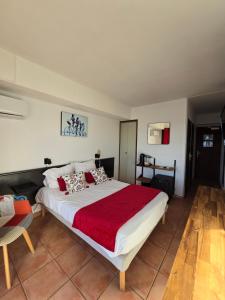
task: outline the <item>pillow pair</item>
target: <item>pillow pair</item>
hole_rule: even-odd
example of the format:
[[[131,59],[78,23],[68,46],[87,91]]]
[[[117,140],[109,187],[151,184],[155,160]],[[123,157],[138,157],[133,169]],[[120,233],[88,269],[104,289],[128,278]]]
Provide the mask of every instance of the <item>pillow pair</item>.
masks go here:
[[[95,181],[90,171],[96,169],[95,161],[92,159],[87,161],[81,162],[75,162],[74,164],[76,172],[83,172],[84,174],[84,181],[85,179],[88,184],[94,183]]]
[[[58,179],[60,191],[66,191],[70,194],[81,191],[85,189],[86,183],[83,178],[83,172],[78,172],[80,173],[75,173],[71,175],[65,175]],[[97,185],[98,184],[102,183],[108,180],[108,178],[105,172],[103,167],[101,167],[97,169],[90,170],[90,175],[92,176],[91,182],[94,178],[94,181]]]
[[[72,174],[59,177],[58,179],[57,177],[58,186],[60,191],[67,191],[67,186],[69,186],[69,190],[79,191],[83,189],[84,187],[82,186],[81,188],[81,182],[79,181],[83,181],[82,182],[85,187],[85,182],[83,176],[83,172],[79,172],[79,173]],[[85,172],[85,179],[88,184],[95,183],[95,181],[91,173],[89,172]]]
[[[87,161],[81,162],[75,162],[74,165],[75,170],[77,173],[81,172],[86,173],[93,169],[96,169],[95,161],[92,159]]]
[[[56,168],[51,168],[45,171],[43,174],[45,176],[44,185],[49,187],[55,189],[59,187],[58,182],[58,178],[62,177],[61,176],[73,174],[75,172],[75,168],[73,164],[69,164],[67,165],[62,167]]]
[[[96,168],[94,160],[92,160],[94,159],[83,162],[78,162],[72,163],[62,167],[57,167],[46,170],[43,174],[45,177],[44,181],[44,185],[50,188],[57,189],[55,188],[60,188],[60,190],[65,190],[65,185],[61,179],[62,176],[67,175],[71,175],[75,173],[84,172],[89,172],[89,170],[94,169]]]
[[[92,158],[92,160],[90,160],[82,162],[75,162],[74,164],[76,172],[84,172],[85,178],[87,183],[94,183],[98,184],[108,180],[108,178],[105,172],[104,167],[96,168],[95,162]]]

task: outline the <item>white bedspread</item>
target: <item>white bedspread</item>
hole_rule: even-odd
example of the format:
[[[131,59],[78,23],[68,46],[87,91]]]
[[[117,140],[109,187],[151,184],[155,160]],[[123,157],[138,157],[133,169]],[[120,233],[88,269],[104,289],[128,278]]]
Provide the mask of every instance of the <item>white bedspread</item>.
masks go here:
[[[61,192],[57,189],[52,189],[44,187],[39,190],[36,197],[36,201],[43,204],[68,222],[72,227],[73,220],[76,213],[79,209],[103,198],[127,186],[128,184],[115,180],[111,180],[102,184],[96,185],[92,185],[88,188],[80,192],[73,193],[72,195],[65,195],[65,192]],[[147,237],[154,228],[164,213],[168,200],[168,196],[163,192],[161,192],[140,211],[120,228],[116,237],[115,251],[111,252],[103,247],[102,248],[111,258],[119,255],[128,253],[131,250]]]

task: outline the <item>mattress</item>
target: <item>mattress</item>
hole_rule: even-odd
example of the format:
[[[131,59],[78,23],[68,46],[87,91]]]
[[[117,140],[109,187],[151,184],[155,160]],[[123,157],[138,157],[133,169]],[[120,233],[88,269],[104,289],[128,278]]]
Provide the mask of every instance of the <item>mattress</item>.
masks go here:
[[[66,223],[72,225],[76,212],[81,208],[97,201],[126,187],[128,184],[115,180],[111,180],[98,185],[91,185],[83,191],[74,193],[71,195],[67,195],[63,192],[61,192],[57,189],[52,189],[44,187],[39,190],[36,196],[36,200],[38,203],[42,203],[53,212],[66,221]],[[114,257],[128,253],[145,239],[154,228],[164,214],[168,199],[168,195],[161,191],[156,197],[134,216],[119,229],[116,236],[115,251],[112,252],[101,246],[101,252],[105,252],[107,256]],[[89,242],[92,239],[88,238]],[[81,233],[80,236],[85,235]]]

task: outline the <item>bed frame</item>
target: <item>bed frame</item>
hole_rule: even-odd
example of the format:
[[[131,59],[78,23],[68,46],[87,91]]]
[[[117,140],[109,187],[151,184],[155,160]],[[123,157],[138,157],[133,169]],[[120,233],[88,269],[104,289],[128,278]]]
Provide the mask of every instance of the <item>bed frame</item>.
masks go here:
[[[92,240],[87,236],[78,230],[72,227],[71,226],[68,222],[59,215],[54,212],[50,209],[46,207],[41,203],[42,207],[42,217],[44,217],[47,211],[50,213],[77,235],[83,240],[89,244],[94,249],[101,254],[116,267],[119,271],[119,287],[121,291],[125,291],[126,289],[126,271],[128,268],[131,262],[139,251],[148,238],[151,233],[154,229],[154,228],[150,231],[148,235],[144,240],[128,253],[124,255],[120,255],[115,257],[109,257],[106,252],[103,252],[100,245]],[[116,261],[120,258],[121,262],[123,260],[127,260],[127,265],[124,269],[120,270],[120,269],[116,263]],[[166,221],[166,214],[168,207],[168,205],[166,205],[165,210],[162,216],[156,225],[160,222],[161,219],[163,225]],[[90,239],[92,242],[92,244],[89,243]]]
[[[43,177],[43,172],[50,168],[64,166],[65,165],[60,165],[27,170],[20,171],[0,174],[0,194],[8,194],[25,195],[29,200],[30,204],[35,204],[35,197],[37,192],[43,185],[44,175]],[[106,252],[101,251],[100,245],[96,243],[96,247],[89,245],[94,248],[100,253],[116,267],[119,271],[119,284],[120,290],[125,291],[126,284],[125,283],[125,275],[129,265],[147,239],[151,232],[149,232],[149,235],[129,253],[125,255],[121,255],[114,258],[107,256]],[[103,166],[108,177],[114,177],[114,157],[110,158],[96,159],[95,161],[96,167]],[[88,240],[89,238],[70,226],[66,221],[49,209],[48,209],[42,205],[42,216],[46,215],[45,214],[46,210],[52,214],[65,225],[82,239],[89,244]],[[116,263],[117,257],[121,262],[126,259],[127,266],[123,268],[119,268],[116,264],[119,265]],[[165,218],[167,206],[161,218],[163,225],[165,222]],[[93,239],[92,242],[93,245]]]

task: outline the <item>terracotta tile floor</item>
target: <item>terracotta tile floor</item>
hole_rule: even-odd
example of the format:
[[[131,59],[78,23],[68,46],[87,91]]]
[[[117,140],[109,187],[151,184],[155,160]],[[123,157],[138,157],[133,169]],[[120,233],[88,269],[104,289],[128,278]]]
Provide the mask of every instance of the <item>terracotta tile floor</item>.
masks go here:
[[[12,289],[8,291],[5,287],[4,270],[2,259],[2,255],[0,253],[0,298],[13,300],[28,299],[53,299],[57,300],[84,299],[99,299],[103,300],[112,299],[143,299],[158,300],[162,299],[164,290],[173,262],[191,205],[191,199],[181,199],[175,198],[170,201],[167,217],[166,225],[158,224],[136,257],[131,264],[126,274],[126,280],[127,288],[126,292],[120,292],[118,286],[118,272],[111,264],[94,250],[76,236],[55,218],[48,214],[43,218],[39,217],[35,218],[29,230],[33,242],[36,250],[34,256],[29,251],[22,237],[9,246],[11,272],[13,281],[12,284]]]

